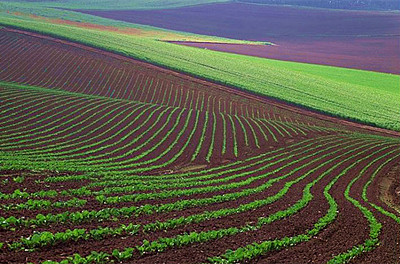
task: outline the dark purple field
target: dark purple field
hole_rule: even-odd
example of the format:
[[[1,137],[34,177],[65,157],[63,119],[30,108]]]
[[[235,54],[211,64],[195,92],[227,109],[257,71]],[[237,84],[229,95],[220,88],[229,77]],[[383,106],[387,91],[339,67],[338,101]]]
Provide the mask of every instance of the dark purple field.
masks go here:
[[[396,74],[400,74],[400,37],[394,38],[376,37],[359,38],[361,37],[344,37],[340,38],[334,37],[324,37],[326,38],[310,37],[299,38],[289,37],[272,37],[270,41],[280,44],[275,46],[265,45],[220,44],[212,43],[180,42],[174,42],[183,45],[209,49],[213,50],[253,56],[280,60],[300,62],[335,66]]]
[[[304,9],[289,7],[265,6],[251,4],[231,3],[221,3],[171,9],[138,11],[130,10],[108,11],[80,11],[103,17],[164,28],[201,34],[219,36],[238,39],[249,40],[269,41],[270,37],[297,36],[369,36],[400,35],[400,13],[394,13],[355,11],[336,11],[313,9]]]
[[[164,28],[201,34],[247,40],[272,41],[281,48],[243,46],[239,47],[203,44],[201,46],[212,49],[283,60],[307,62],[393,73],[400,73],[399,59],[400,13],[368,11],[338,11],[287,7],[269,6],[235,3],[222,3],[172,9],[136,11],[132,10],[114,11],[106,11],[84,10],[82,12],[103,17]]]

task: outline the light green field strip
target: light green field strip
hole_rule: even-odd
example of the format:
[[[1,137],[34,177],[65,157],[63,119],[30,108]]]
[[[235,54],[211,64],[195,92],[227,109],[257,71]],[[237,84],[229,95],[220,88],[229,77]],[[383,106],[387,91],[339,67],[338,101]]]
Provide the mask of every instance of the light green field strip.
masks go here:
[[[36,21],[28,22],[3,16],[0,21],[4,24],[30,29],[94,46],[162,65],[181,71],[189,73],[268,96],[308,107],[325,113],[391,129],[400,130],[400,103],[396,95],[400,94],[399,88],[400,76],[395,75],[332,67],[270,60],[233,54],[223,53],[155,41],[138,37],[79,28],[63,25],[52,25]],[[338,76],[346,76],[342,78]]]
[[[239,40],[214,36],[201,35],[187,32],[183,32],[150,26],[109,19],[64,9],[71,4],[70,8],[74,8],[72,1],[62,3],[62,4],[51,1],[30,2],[24,1],[0,1],[0,9],[1,15],[14,18],[24,19],[28,21],[32,19],[28,15],[30,14],[49,19],[61,19],[82,23],[87,23],[107,26],[118,27],[129,30],[132,29],[138,30],[142,33],[144,37],[155,40],[172,41],[189,41],[227,43],[249,44],[270,45],[270,42]],[[116,1],[104,1],[100,2],[96,0],[91,2],[89,10],[95,6],[101,9],[104,8],[110,10],[110,6],[114,9],[126,9],[126,4],[131,8],[147,9],[162,8],[170,8],[197,4],[201,4],[213,2],[221,2],[224,0],[217,0],[213,1],[209,0],[188,1],[190,0],[180,1],[133,1],[127,0],[115,2]],[[83,9],[87,2],[81,1],[75,8]],[[62,8],[51,8],[52,4],[57,5]]]

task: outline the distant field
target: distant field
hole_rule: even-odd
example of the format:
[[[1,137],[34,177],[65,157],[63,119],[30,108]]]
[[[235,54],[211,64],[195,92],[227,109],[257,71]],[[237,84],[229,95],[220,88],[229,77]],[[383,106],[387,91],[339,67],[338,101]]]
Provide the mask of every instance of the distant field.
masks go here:
[[[225,46],[227,47],[203,45],[208,48],[277,59],[298,61],[386,72],[400,74],[399,62],[400,14],[392,13],[352,11],[335,11],[272,6],[262,6],[250,4],[234,3],[221,3],[172,9],[139,11],[134,10],[114,11],[102,11],[80,10],[86,13],[103,17],[182,31],[247,40],[271,41],[280,46],[279,50],[275,47],[237,47]]]
[[[363,1],[347,0],[294,0],[237,0],[237,2],[245,2],[257,4],[263,4],[286,5],[293,5],[309,7],[322,8],[347,9],[362,10],[399,10],[400,8],[399,2],[396,0],[367,0]]]
[[[394,37],[326,37],[322,38],[318,37],[307,37],[303,38],[289,37],[270,37],[269,40],[277,45],[253,45],[221,43],[197,42],[184,41],[174,43],[190,46],[245,55],[275,59],[280,60],[301,62],[351,68],[358,69],[396,74],[400,74],[400,36],[396,38]]]
[[[284,37],[290,36],[295,37],[314,36],[388,36],[400,34],[400,14],[396,13],[353,11],[336,11],[316,9],[306,9],[290,7],[256,5],[241,3],[218,3],[188,7],[154,10],[81,10],[85,13],[108,18],[130,22],[207,35],[213,35],[237,39],[269,41],[269,37]]]
[[[220,2],[243,2],[257,4],[288,5],[308,7],[341,9],[360,10],[399,10],[400,8],[397,0],[369,0],[365,1],[343,0],[321,0],[317,1],[313,0],[134,0],[120,0],[116,1],[110,0],[17,0],[16,2],[41,4],[44,6],[89,9],[102,9],[106,10],[115,9],[125,9],[129,8],[134,9],[157,9],[177,7]]]
[[[169,8],[195,5],[220,2],[226,2],[230,0],[133,0],[117,0],[119,1],[111,0],[17,0],[12,2],[16,2],[24,4],[33,4],[34,6],[51,7],[70,8],[93,9],[98,9],[109,10],[110,8],[117,9],[152,9]]]

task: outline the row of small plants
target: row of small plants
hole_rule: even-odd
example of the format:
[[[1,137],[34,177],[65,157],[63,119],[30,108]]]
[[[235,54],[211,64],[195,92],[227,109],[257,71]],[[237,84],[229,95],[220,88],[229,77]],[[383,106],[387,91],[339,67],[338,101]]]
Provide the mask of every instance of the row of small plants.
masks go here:
[[[86,158],[79,157],[87,153],[87,155],[102,151],[109,148],[115,148],[119,144],[128,138],[144,126],[149,124],[152,117],[162,107],[158,107],[153,109],[145,121],[140,124],[126,134],[113,143],[102,146],[98,144],[91,146],[92,148],[88,149],[82,153],[74,154],[69,154],[75,152],[75,150],[70,150],[66,152],[60,151],[60,153],[56,153],[63,148],[57,148],[50,150],[55,151],[54,155],[57,156],[63,157],[64,155],[70,159],[76,164],[82,166],[86,164],[89,165],[92,163],[98,163],[102,161],[106,162],[111,160],[109,158],[103,159],[109,155],[113,154],[113,152],[117,152],[118,148],[112,152],[107,153],[108,155],[103,154],[97,155],[92,155]],[[127,145],[124,145],[124,148],[130,149],[128,147],[138,141],[141,138],[137,138],[131,143]],[[164,115],[161,115],[170,109],[165,108],[163,112],[159,115],[159,119]],[[144,112],[145,115],[146,111],[144,111],[136,117],[135,120],[136,122]],[[108,140],[104,140],[105,143],[111,138],[106,139]],[[97,143],[103,143],[102,141]],[[29,154],[35,154],[34,152]],[[86,146],[83,148],[86,149]],[[172,115],[172,113],[169,114]]]
[[[207,130],[208,126],[209,118],[209,114],[208,112],[204,112],[204,119],[202,131],[200,136],[200,140],[198,145],[197,145],[196,149],[191,158],[192,163],[196,159],[200,152],[205,140],[205,134]]]
[[[213,154],[215,142],[216,129],[217,123],[216,117],[217,119],[215,112],[212,112],[213,119],[212,117],[213,123],[212,127],[211,140],[210,145],[208,149],[208,151],[206,156],[206,160],[209,164],[211,159],[211,158]]]
[[[250,131],[253,137],[255,145],[258,148],[260,148],[260,145],[258,137],[255,131],[255,129],[247,119],[244,119],[245,122],[250,129]],[[239,122],[241,127],[245,134],[246,132],[247,134],[246,129],[240,117],[236,116],[235,117]],[[244,143],[248,146],[249,144],[248,139],[246,144],[246,142]],[[245,137],[247,138],[247,136]]]
[[[236,127],[232,117],[233,116],[229,115],[228,118],[230,122],[231,126],[231,130],[230,130],[232,134],[233,140],[233,153],[235,157],[238,157],[238,148]]]
[[[105,159],[98,159],[94,156],[87,160],[77,161],[77,164],[88,165],[101,163],[104,168],[110,170],[117,170],[124,167],[124,166],[133,164],[134,168],[138,166],[138,163],[132,163],[146,156],[151,153],[161,145],[168,137],[171,134],[175,131],[177,127],[180,123],[181,118],[185,111],[181,110],[178,115],[178,116],[173,122],[173,127],[169,130],[167,132],[162,139],[155,144],[150,144],[155,137],[154,135],[158,135],[166,126],[170,121],[173,115],[168,115],[168,118],[158,131],[159,132],[152,135],[152,136],[140,145],[133,148],[130,146],[124,145],[123,149],[128,149],[124,153],[117,156],[111,156]],[[115,162],[119,159],[123,158],[132,154],[139,151],[140,155],[135,155],[130,159],[118,162]],[[145,146],[152,146],[145,151],[140,151],[144,147]],[[187,124],[190,119],[190,113],[186,118]],[[114,154],[111,152],[102,155],[107,156]],[[121,148],[114,150],[116,152],[120,152]]]
[[[327,214],[317,220],[313,228],[302,234],[291,237],[286,237],[281,239],[269,240],[259,243],[255,242],[244,247],[241,247],[235,250],[227,250],[226,253],[220,256],[212,257],[207,260],[212,263],[235,263],[242,262],[246,260],[250,260],[273,250],[280,250],[284,248],[296,245],[300,243],[308,241],[311,239],[335,220],[338,214],[338,206],[336,202],[329,192],[336,182],[351,169],[363,161],[382,151],[383,149],[378,149],[371,154],[363,158],[358,160],[343,170],[325,187],[323,193],[328,202],[329,206]],[[384,149],[391,147],[387,145]],[[363,151],[365,152],[369,150],[368,149]]]
[[[265,183],[257,187],[243,190],[239,192],[213,196],[209,198],[186,200],[181,200],[173,203],[158,205],[151,205],[147,204],[139,207],[135,206],[118,208],[105,208],[97,211],[97,210],[77,212],[72,213],[66,212],[57,215],[49,214],[45,215],[39,214],[34,219],[29,219],[10,217],[8,218],[0,217],[0,226],[3,228],[9,228],[12,226],[29,226],[33,225],[40,226],[58,222],[63,223],[70,222],[74,223],[83,222],[91,220],[103,221],[109,219],[121,217],[130,217],[134,215],[145,214],[151,214],[161,212],[166,212],[176,210],[181,210],[185,208],[200,206],[219,202],[236,200],[236,199],[263,191],[273,183],[285,178],[308,165],[307,163],[299,167],[294,168],[290,173],[277,178],[272,179]],[[268,176],[283,169],[283,167],[281,167],[272,172],[268,172]],[[285,166],[286,167],[295,164],[296,160]],[[258,177],[266,177],[262,175]],[[329,156],[327,153],[325,156]]]
[[[10,133],[10,139],[16,140],[15,142],[8,144],[3,143],[4,147],[4,150],[15,148],[15,145],[20,146],[22,143],[24,147],[30,147],[35,146],[39,143],[51,143],[50,137],[57,138],[57,134],[61,134],[61,133],[80,126],[85,123],[96,113],[100,112],[100,109],[105,111],[109,108],[118,106],[115,101],[113,105],[109,105],[107,101],[101,102],[94,102],[88,103],[82,100],[79,105],[75,102],[71,102],[72,106],[61,111],[61,113],[57,112],[53,115],[47,115],[47,112],[56,111],[58,107],[62,108],[63,106],[54,107],[35,116],[34,119],[37,119],[37,124],[28,123],[30,120],[22,119],[21,123],[32,125],[36,125],[31,130],[27,129],[22,132],[18,132],[13,134],[8,131],[7,133]],[[64,117],[66,122],[59,122],[58,114]],[[28,137],[33,134],[35,134],[35,140],[37,137],[37,141],[32,142],[32,140]],[[51,121],[42,125],[47,119]],[[63,129],[58,129],[65,125],[68,125]],[[74,131],[74,133],[78,133],[78,131]]]
[[[373,250],[378,244],[379,240],[379,235],[381,231],[382,225],[374,216],[372,212],[365,207],[358,201],[350,196],[350,192],[351,188],[355,182],[359,180],[368,169],[375,163],[386,158],[387,160],[386,162],[398,157],[400,154],[391,155],[397,151],[393,150],[372,160],[360,171],[358,176],[356,177],[348,184],[344,193],[345,198],[350,201],[353,205],[361,211],[364,216],[369,222],[370,230],[369,238],[362,244],[356,245],[350,249],[346,252],[336,255],[327,263],[331,264],[342,263],[346,263],[352,259],[360,255]],[[387,159],[388,155],[390,157]]]
[[[309,171],[301,177],[286,183],[282,189],[276,194],[261,200],[256,200],[247,204],[243,204],[236,208],[226,208],[211,212],[206,212],[199,214],[186,217],[175,218],[162,222],[157,221],[153,223],[146,224],[142,228],[144,232],[148,232],[160,230],[166,230],[193,223],[198,223],[207,220],[225,217],[229,215],[241,213],[259,208],[268,204],[275,202],[285,196],[291,187],[292,186],[304,179],[319,169],[325,166],[334,160],[329,160]],[[278,212],[269,217],[259,217],[256,227],[259,228],[264,224],[268,224],[276,220],[284,218],[297,212],[306,206],[313,197],[310,192],[311,187],[315,185],[322,178],[330,173],[336,168],[345,162],[346,162],[352,157],[343,160],[324,172],[315,180],[306,186],[303,192],[303,198],[300,200],[293,206],[286,210]],[[343,155],[356,151],[362,147],[351,150]],[[341,156],[334,158],[339,160]],[[346,147],[351,149],[351,146]]]
[[[362,192],[362,196],[363,200],[376,210],[384,215],[385,215],[391,218],[400,225],[400,216],[386,210],[380,206],[374,203],[369,201],[367,194],[368,189],[371,184],[375,179],[377,175],[388,163],[392,161],[392,160],[393,159],[389,158],[376,169],[371,176],[364,186]]]
[[[47,119],[52,120],[46,117],[47,113],[62,107],[58,104],[72,104],[80,101],[76,98],[63,98],[65,102],[58,102],[58,101],[45,105],[41,108],[37,109],[36,105],[29,107],[33,109],[22,109],[22,111],[18,111],[14,110],[14,114],[17,113],[21,115],[18,115],[14,118],[12,114],[8,115],[9,117],[9,125],[3,125],[3,130],[7,131],[7,135],[3,135],[2,137],[4,147],[6,147],[6,143],[4,143],[8,139],[14,136],[17,140],[21,134],[25,134],[20,130],[20,126],[30,121],[37,120],[30,124],[36,125],[40,123],[43,119]],[[68,110],[72,110],[76,107],[72,106],[70,108],[66,107],[66,109],[61,111],[68,113]],[[45,109],[50,107],[50,111]],[[37,127],[32,128],[37,130]],[[25,114],[20,114],[23,113],[25,112]],[[11,144],[8,145],[12,146]]]
[[[201,170],[181,173],[181,172],[163,175],[141,175],[139,176],[131,175],[129,170],[121,172],[119,171],[98,171],[87,175],[91,177],[102,179],[102,181],[108,181],[111,187],[112,182],[121,181],[127,178],[143,182],[149,182],[164,181],[168,179],[173,180],[183,180],[186,178],[198,175],[206,175],[220,171],[221,173],[228,170],[232,172],[233,168],[240,166],[244,168],[248,163],[255,164],[255,161],[263,162],[263,159],[267,156],[271,156],[283,151],[288,151],[291,149],[296,150],[296,148],[311,145],[315,143],[333,140],[337,140],[337,136],[331,135],[315,140],[309,139],[293,144],[288,147],[284,147],[252,157],[213,167]],[[53,176],[45,179],[46,182],[52,182],[73,181],[78,180],[73,176]]]
[[[263,161],[268,165],[265,165],[253,171],[239,173],[238,169],[242,169],[241,167],[234,169],[209,174],[206,178],[214,178],[217,176],[219,179],[204,181],[200,182],[200,178],[194,178],[195,182],[187,183],[186,181],[178,180],[183,183],[175,183],[169,182],[165,184],[153,184],[149,183],[145,184],[139,184],[135,181],[129,180],[124,181],[119,178],[108,180],[105,182],[95,182],[77,189],[72,189],[60,191],[50,190],[43,190],[32,193],[25,192],[18,189],[9,194],[0,193],[0,199],[18,199],[41,198],[49,197],[50,199],[60,195],[63,196],[81,196],[100,195],[137,190],[165,189],[169,187],[172,188],[188,187],[199,185],[218,183],[228,181],[254,173],[265,169],[273,165],[283,161],[295,157],[295,153],[290,153],[284,152],[276,156],[271,156]],[[108,188],[95,192],[87,188],[90,187],[104,186],[104,183],[115,183],[116,181],[123,185],[129,185],[124,187],[118,187]],[[315,151],[315,148],[310,148],[311,144],[305,146],[306,150],[297,155],[302,155],[310,151]],[[69,180],[73,177],[78,177],[78,179],[86,179],[85,174],[80,176],[64,176]],[[220,178],[226,173],[231,173],[233,172],[237,173],[231,176]],[[255,164],[251,164],[252,168],[261,163],[260,161]],[[270,163],[266,163],[274,158],[277,161]],[[329,143],[326,143],[318,146],[323,147]],[[281,156],[286,157],[282,159],[276,159]],[[243,168],[246,169],[248,165]]]
[[[306,186],[303,192],[303,198],[292,206],[286,210],[278,212],[268,217],[260,217],[256,225],[248,225],[238,228],[228,228],[199,232],[192,232],[188,234],[178,235],[174,237],[164,238],[160,238],[154,241],[150,241],[144,240],[142,244],[134,247],[128,247],[121,251],[116,249],[110,254],[103,252],[93,252],[87,256],[83,257],[78,255],[68,258],[65,263],[73,263],[77,260],[85,262],[100,254],[104,257],[103,261],[114,259],[118,261],[129,260],[136,252],[142,255],[154,252],[161,252],[171,248],[176,248],[195,243],[201,243],[214,240],[228,236],[232,236],[244,232],[250,232],[255,231],[264,225],[283,218],[295,213],[305,206],[308,202],[312,200],[312,195],[310,192],[311,187],[335,168],[348,161],[354,158],[350,156],[338,163],[328,171]],[[246,247],[233,251],[229,251],[221,257],[214,257],[207,259],[212,263],[233,263],[240,262],[246,259],[248,260],[272,250],[278,250],[286,247],[293,246],[301,242],[307,241],[317,234],[336,218],[337,214],[337,204],[329,193],[329,191],[337,180],[363,160],[368,158],[380,151],[378,150],[368,156],[349,166],[333,179],[324,189],[324,194],[327,199],[330,206],[327,214],[318,220],[313,229],[308,230],[306,234],[302,234],[294,237],[287,237],[264,242],[260,244],[255,243]],[[335,158],[339,160],[343,156],[353,153],[362,154],[370,150],[364,146],[364,151],[360,152],[355,152],[359,149],[353,149]],[[333,160],[331,160],[318,167],[322,167]],[[296,182],[301,181],[296,179]]]
[[[302,157],[293,161],[285,163],[285,165],[278,168],[272,171],[256,176],[249,177],[243,180],[236,182],[228,183],[230,184],[203,187],[180,190],[163,191],[158,193],[143,193],[119,196],[107,197],[101,196],[97,196],[96,199],[101,203],[107,204],[125,202],[135,202],[143,200],[160,199],[175,197],[180,197],[190,195],[205,193],[209,193],[221,191],[238,188],[251,185],[254,182],[265,178],[271,175],[275,175],[280,171],[291,166],[309,158],[329,150],[333,148],[333,147],[328,148],[313,152],[313,153]],[[270,166],[281,163],[283,161],[279,160],[274,162],[270,163],[262,167],[264,169]],[[303,165],[295,168],[292,172],[297,171],[309,165],[309,162]],[[338,151],[334,151],[320,156],[323,158],[330,156]],[[250,173],[242,173],[245,175],[254,175],[254,171]],[[235,178],[239,175],[234,175],[232,178]],[[238,176],[240,177],[243,175]]]
[[[8,204],[3,204],[1,205],[1,209],[6,211],[13,210],[45,210],[51,208],[59,208],[78,207],[82,207],[87,204],[87,200],[75,198],[65,201],[60,201],[38,200],[29,199],[24,203],[12,204],[14,203]]]
[[[133,235],[139,232],[140,225],[129,224],[127,225],[121,225],[116,228],[105,227],[101,227],[89,230],[85,229],[79,229],[67,230],[63,232],[52,233],[47,231],[41,232],[35,232],[31,236],[26,238],[22,237],[19,241],[8,244],[8,247],[10,250],[33,249],[51,246],[54,246],[58,244],[74,241],[79,241],[92,239],[97,240],[101,240],[107,237],[118,236],[122,236]]]
[[[100,138],[119,126],[124,122],[136,114],[136,112],[147,113],[148,110],[153,107],[150,107],[143,109],[145,105],[132,105],[128,106],[123,104],[124,109],[120,110],[114,115],[106,121],[96,127],[84,135],[86,136],[95,135]],[[57,142],[48,145],[47,148],[40,150],[36,149],[32,151],[25,151],[25,153],[33,153],[37,155],[43,153],[51,151],[57,151],[55,155],[59,156],[61,155],[65,155],[86,149],[96,148],[96,146],[100,145],[110,139],[110,137],[98,140],[94,143],[89,142],[93,140],[93,136],[89,138],[84,138],[75,143]],[[140,117],[139,113],[127,126],[129,126],[135,122]],[[104,130],[104,128],[110,124],[114,124],[110,127]],[[64,147],[73,148],[70,150],[63,150]],[[114,120],[118,120],[118,118],[122,116],[124,117],[119,120],[120,121],[114,122]],[[113,134],[111,138],[117,135]],[[70,157],[74,157],[71,154]]]
[[[213,212],[206,212],[202,214],[189,216],[190,217],[182,217],[169,220],[163,223],[159,222],[151,223],[143,226],[143,231],[148,232],[154,230],[164,229],[164,230],[191,223],[197,223],[201,221],[222,217],[233,214],[255,209],[278,200],[284,196],[292,185],[300,181],[309,175],[333,160],[328,160],[326,162],[311,170],[303,176],[285,184],[284,188],[279,191],[276,195],[267,198],[263,200],[258,200],[246,205],[242,205],[235,209],[223,209]],[[305,194],[302,200],[296,203],[290,210],[285,210],[292,214],[296,212],[302,208],[310,201],[312,197],[310,194],[310,187],[314,185],[321,178],[329,173],[335,168],[344,162],[343,161],[327,171],[312,183],[307,185]],[[30,244],[36,247],[47,245],[42,239],[52,241],[53,244],[55,241],[53,237],[47,233],[45,234],[37,234],[34,239],[36,244]],[[263,224],[270,223],[271,219],[275,219],[282,218],[288,215],[288,213],[284,211],[275,214],[267,219],[263,217],[259,219],[257,227]],[[28,247],[25,238],[20,242],[16,242],[11,245],[10,248],[15,249],[19,248],[23,246]],[[81,232],[84,231],[75,231],[82,233],[82,238],[75,238],[74,241],[84,239],[87,235]],[[60,238],[64,237],[63,232],[57,234]],[[109,232],[112,232],[112,229],[108,229]],[[95,229],[90,232],[97,232]],[[67,230],[67,234],[72,231]],[[356,151],[354,149],[348,152]],[[120,228],[116,229],[120,231]],[[62,241],[66,243],[66,240]],[[335,159],[341,158],[339,157]]]
[[[286,164],[286,165],[265,174],[265,173],[258,176],[254,176],[242,181],[229,184],[225,185],[213,186],[192,189],[182,190],[177,190],[165,191],[158,193],[143,193],[139,194],[129,195],[110,197],[105,197],[104,195],[100,195],[95,198],[102,204],[117,203],[131,201],[136,201],[152,199],[160,199],[172,197],[180,197],[184,195],[191,195],[201,193],[206,193],[220,191],[235,188],[237,188],[248,185],[255,181],[276,173],[282,170],[310,157],[315,154],[330,150],[331,149],[339,146],[335,145],[335,146],[326,148],[303,157],[299,159],[293,159],[295,160]],[[264,169],[273,165],[281,162],[283,160],[277,160],[273,163],[269,163],[261,168]],[[293,170],[290,174],[292,174],[296,171],[310,165],[307,163]],[[245,175],[254,174],[254,172],[246,172],[241,175],[234,175],[230,177],[235,178]],[[88,191],[85,187],[85,189],[81,189],[81,192],[88,195]],[[330,153],[321,156],[321,159],[332,154]],[[245,193],[249,191],[248,189],[241,192],[233,194]],[[114,192],[113,188],[109,188],[109,192]],[[294,157],[286,157],[285,160],[286,160]],[[232,194],[229,194],[229,198]]]

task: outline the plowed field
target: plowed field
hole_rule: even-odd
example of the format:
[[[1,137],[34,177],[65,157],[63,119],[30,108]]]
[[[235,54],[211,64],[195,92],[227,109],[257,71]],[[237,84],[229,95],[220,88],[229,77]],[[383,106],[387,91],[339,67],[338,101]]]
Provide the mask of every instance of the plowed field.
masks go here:
[[[397,263],[400,259],[400,215],[395,206],[382,198],[381,184],[386,175],[396,179],[394,167],[400,163],[400,143],[398,134],[339,120],[178,73],[121,56],[72,43],[21,31],[0,29],[0,263],[7,263],[203,263],[307,263],[343,263],[350,260],[356,263]],[[387,190],[393,201],[397,201],[398,181],[392,180]]]

